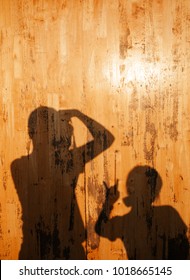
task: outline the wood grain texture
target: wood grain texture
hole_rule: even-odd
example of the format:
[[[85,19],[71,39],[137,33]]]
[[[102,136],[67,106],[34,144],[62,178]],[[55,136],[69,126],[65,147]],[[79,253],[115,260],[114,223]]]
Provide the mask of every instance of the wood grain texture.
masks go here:
[[[34,201],[29,197],[32,192],[26,188],[28,183],[33,184],[33,179],[28,174],[27,157],[33,153],[34,147],[28,132],[28,120],[31,113],[41,106],[46,106],[57,112],[75,109],[96,121],[114,136],[114,142],[98,156],[88,161],[78,177],[74,197],[79,213],[81,226],[76,224],[72,236],[73,240],[80,238],[75,236],[83,223],[81,243],[87,259],[127,259],[129,256],[121,239],[112,240],[97,234],[95,227],[104,203],[105,191],[103,180],[109,186],[113,186],[118,179],[119,196],[110,213],[110,219],[118,216],[123,216],[130,212],[130,208],[122,200],[127,197],[126,184],[127,176],[134,167],[147,165],[155,168],[162,179],[162,188],[154,204],[158,206],[168,205],[175,209],[187,228],[186,236],[190,240],[190,213],[189,209],[190,191],[189,163],[190,159],[190,120],[189,113],[190,99],[189,95],[190,85],[189,73],[190,69],[190,0],[77,0],[0,0],[0,186],[0,259],[18,259],[24,237],[23,215],[33,212],[33,219],[44,212],[44,221],[49,223],[50,228],[38,228],[31,239],[39,259],[42,249],[34,235],[41,232],[41,238],[48,238],[48,232],[55,235],[64,235],[56,219],[49,221],[53,208],[53,199],[56,195],[52,189],[50,181],[54,180],[55,173],[50,160],[52,151],[41,135],[42,140],[38,140],[39,160],[33,160],[34,170],[38,170],[37,163],[42,167],[40,172],[48,183],[41,183],[41,196],[34,196],[40,201]],[[87,126],[79,118],[72,116],[72,121],[76,148],[92,140],[92,135]],[[11,165],[23,158],[20,175],[15,175],[20,185],[24,184],[25,209],[11,172]],[[56,138],[60,133],[60,121],[56,113],[51,114],[56,116],[54,121],[48,117],[48,139]],[[58,258],[63,253],[51,251],[44,250],[44,258]],[[57,207],[73,208],[69,204],[60,200]],[[73,196],[70,189],[67,196]],[[107,235],[112,236],[111,228]],[[33,251],[31,258],[36,256]],[[33,208],[25,210],[28,206]],[[61,178],[59,173],[57,179]]]

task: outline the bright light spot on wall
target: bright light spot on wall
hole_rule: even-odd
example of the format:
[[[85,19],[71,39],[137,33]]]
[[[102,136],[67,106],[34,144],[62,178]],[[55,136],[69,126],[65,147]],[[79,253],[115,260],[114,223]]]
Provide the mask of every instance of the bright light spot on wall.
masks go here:
[[[118,64],[118,59],[114,59],[114,58],[107,63],[104,64],[103,71],[104,78],[108,81],[110,85],[116,88],[121,88],[125,91],[125,87],[126,89],[126,93],[130,93],[132,91],[130,90],[129,89],[129,85],[133,85],[133,87],[137,86],[138,84],[145,85],[150,85],[151,82],[153,86],[159,80],[161,75],[160,70],[162,67],[159,62],[149,62],[143,61],[138,57],[134,58],[136,59],[132,58],[128,58],[128,59],[124,61],[120,60]]]

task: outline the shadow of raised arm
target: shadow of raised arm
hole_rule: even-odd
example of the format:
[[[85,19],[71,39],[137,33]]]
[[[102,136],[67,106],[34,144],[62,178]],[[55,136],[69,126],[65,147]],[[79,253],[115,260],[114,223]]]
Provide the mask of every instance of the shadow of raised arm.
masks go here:
[[[64,112],[67,112],[70,116],[71,118],[74,117],[78,118],[88,129],[91,134],[93,138],[94,139],[81,146],[76,149],[78,154],[83,156],[83,162],[84,164],[88,162],[100,154],[105,150],[111,146],[114,140],[114,136],[104,127],[99,123],[86,115],[77,110],[68,110]]]
[[[95,226],[95,230],[98,235],[106,237],[106,232],[104,230],[103,232],[101,227],[103,222],[107,224],[106,226],[107,228],[112,225],[110,224],[109,226],[109,217],[114,204],[117,200],[119,198],[118,183],[118,179],[116,183],[114,186],[110,187],[109,188],[105,182],[104,181],[105,195],[105,200],[103,204],[102,209],[99,216]],[[115,237],[112,238],[115,239]]]

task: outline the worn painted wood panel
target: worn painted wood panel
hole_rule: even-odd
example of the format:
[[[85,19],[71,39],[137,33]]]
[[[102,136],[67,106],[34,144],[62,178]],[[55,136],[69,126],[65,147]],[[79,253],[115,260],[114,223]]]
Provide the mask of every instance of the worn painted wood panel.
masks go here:
[[[189,163],[190,153],[189,82],[190,54],[190,2],[186,0],[81,0],[0,0],[0,192],[0,259],[36,258],[59,259],[71,258],[104,259],[150,258],[168,258],[167,249],[162,247],[165,239],[154,241],[158,234],[168,236],[167,246],[173,248],[175,257],[182,258],[188,257],[187,249],[190,236],[190,213],[189,208],[190,192]],[[145,191],[146,181],[143,173],[151,180],[157,180],[156,193],[149,198],[150,194]],[[139,212],[129,199],[131,191],[126,189],[126,181],[129,188],[132,181],[135,192],[135,201],[139,203]],[[140,229],[148,241],[143,243],[137,234]],[[114,186],[117,182],[118,190],[106,191],[106,187]],[[184,254],[180,255],[174,251],[182,247]],[[181,240],[176,239],[176,235],[181,235]],[[148,215],[149,223],[143,219]],[[155,183],[147,183],[154,187]],[[134,257],[134,249],[138,253]],[[62,143],[67,143],[64,149]]]

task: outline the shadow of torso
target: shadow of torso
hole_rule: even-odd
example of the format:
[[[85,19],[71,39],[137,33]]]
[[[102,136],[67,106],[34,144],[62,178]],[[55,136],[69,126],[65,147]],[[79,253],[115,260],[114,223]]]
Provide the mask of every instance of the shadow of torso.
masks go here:
[[[188,241],[186,235],[187,228],[176,210],[170,206],[158,206],[156,207],[152,207],[150,212],[144,215],[138,215],[132,211],[127,214],[123,216],[119,216],[115,217],[108,222],[113,229],[112,233],[112,237],[108,234],[110,239],[120,238],[123,242],[127,252],[129,259],[134,259],[143,260],[148,259],[152,260],[157,259],[187,259],[188,255],[189,247]]]
[[[26,157],[22,157],[14,161],[11,166],[12,174],[17,191],[22,207],[23,233],[23,240],[19,257],[21,259],[84,259],[86,258],[82,243],[85,239],[85,230],[82,219],[76,199],[75,190],[79,174],[83,172],[83,167],[80,160],[80,155],[69,150],[65,156],[64,154],[65,159],[61,160],[50,155],[45,156],[44,153],[33,152],[32,154]]]

